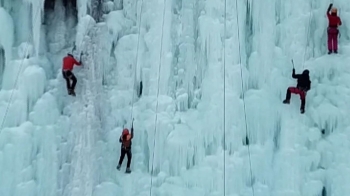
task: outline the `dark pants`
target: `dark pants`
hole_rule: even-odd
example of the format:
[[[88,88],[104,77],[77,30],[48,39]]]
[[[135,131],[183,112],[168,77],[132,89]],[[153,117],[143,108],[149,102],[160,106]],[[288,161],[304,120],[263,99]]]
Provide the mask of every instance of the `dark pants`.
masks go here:
[[[331,51],[337,51],[338,49],[338,38],[339,30],[335,27],[328,27],[327,31],[328,39],[328,50]]]
[[[306,95],[305,91],[302,90],[296,87],[289,87],[287,90],[286,96],[286,100],[290,100],[291,99],[291,95],[292,93],[294,94],[298,94],[300,95],[301,103],[301,109],[304,109],[305,107],[305,101]]]
[[[119,161],[119,165],[121,165],[124,159],[124,158],[126,154],[128,159],[127,164],[127,168],[131,168],[130,167],[132,156],[131,149],[127,149],[121,148],[121,153]]]
[[[69,71],[62,71],[63,78],[66,80],[67,89],[70,90],[74,90],[77,82],[77,80],[75,76],[72,72],[68,70]],[[72,85],[70,84],[70,80],[72,80]]]

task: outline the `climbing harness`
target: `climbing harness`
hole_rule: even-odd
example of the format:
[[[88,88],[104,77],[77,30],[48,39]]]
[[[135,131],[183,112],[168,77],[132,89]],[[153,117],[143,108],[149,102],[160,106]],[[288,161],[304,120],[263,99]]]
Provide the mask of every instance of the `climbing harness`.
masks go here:
[[[154,138],[152,158],[152,166],[151,173],[150,192],[150,196],[152,196],[153,182],[154,163],[155,151],[154,153],[156,139],[157,125],[158,116],[158,112],[159,100],[158,102],[159,94],[160,78],[161,64],[163,48],[164,27],[165,17],[165,12],[167,0],[164,0],[163,17],[162,25],[161,38],[160,53],[159,58],[158,77],[158,86],[157,93],[156,110],[155,123],[154,134]]]
[[[240,67],[241,81],[242,95],[244,114],[245,126],[246,138],[248,138],[248,131],[247,120],[246,109],[245,96],[243,90],[244,90],[243,79],[242,61],[241,56],[241,51],[240,36],[240,32],[238,16],[239,16],[238,11],[238,5],[237,1],[239,0],[236,0],[236,19],[238,31],[237,37],[238,35],[239,59]],[[251,185],[253,196],[255,196],[255,192],[253,182],[253,175],[252,170],[251,155],[250,148],[249,144],[247,144],[248,150],[249,159],[250,175]]]
[[[19,69],[16,78],[13,90],[11,91],[10,100],[9,98],[9,103],[7,105],[5,113],[0,126],[0,133],[4,125],[6,118],[8,114],[9,109],[12,103],[13,99],[14,92],[17,85],[18,84],[19,76],[21,72],[24,62],[24,60],[27,58],[23,58],[23,59],[19,67]],[[35,14],[34,22],[33,24],[37,21],[39,13],[40,9],[39,8]],[[31,41],[33,38],[33,34],[31,30],[30,35]],[[25,51],[28,51],[29,46],[28,44]]]

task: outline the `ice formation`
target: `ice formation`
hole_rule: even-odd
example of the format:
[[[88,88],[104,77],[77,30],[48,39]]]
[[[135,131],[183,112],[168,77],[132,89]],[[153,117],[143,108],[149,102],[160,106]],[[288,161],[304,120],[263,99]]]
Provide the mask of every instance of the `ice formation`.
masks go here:
[[[350,109],[350,72],[347,65],[350,60],[350,21],[350,4],[343,0],[334,2],[342,19],[339,55],[326,55],[326,10],[329,3],[310,0],[283,1],[279,0],[253,1],[177,0],[113,0],[76,0],[2,0],[0,4],[0,20],[3,27],[0,36],[0,196],[86,196],[139,195],[143,196],[188,195],[198,196],[237,195],[281,196],[322,195],[344,196],[350,194],[350,166],[350,122],[346,119]],[[297,72],[310,69],[312,84],[307,96],[305,115],[299,112],[300,99],[294,94],[290,105],[281,104],[287,88],[297,83],[291,78],[292,58]],[[134,117],[135,135],[133,145],[132,174],[124,174],[125,160],[121,171],[116,170],[120,150],[119,137],[123,128],[130,126]],[[76,91],[77,97],[69,97],[61,73],[62,57],[71,52],[84,66],[73,69],[78,81]],[[142,97],[138,94],[142,82]]]
[[[12,47],[14,40],[14,27],[13,20],[7,11],[2,7],[0,7],[0,20],[3,21],[3,29],[0,34],[0,48],[3,52],[1,53],[5,56],[2,57],[2,62],[3,62],[0,68],[0,73],[3,74],[3,72],[4,68],[8,65],[10,60],[12,57]]]

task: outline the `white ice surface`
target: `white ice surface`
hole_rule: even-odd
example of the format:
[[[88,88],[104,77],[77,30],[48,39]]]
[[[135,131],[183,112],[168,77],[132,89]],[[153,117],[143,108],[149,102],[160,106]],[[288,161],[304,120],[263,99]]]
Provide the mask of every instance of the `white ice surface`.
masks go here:
[[[350,150],[350,123],[347,119],[350,109],[350,72],[348,66],[350,59],[350,23],[347,19],[350,15],[350,5],[344,0],[333,2],[338,8],[343,21],[340,40],[339,55],[326,55],[326,22],[325,12],[328,2],[267,0],[263,2],[250,0],[246,1],[227,1],[225,21],[223,2],[213,0],[151,1],[104,1],[105,22],[99,23],[86,14],[92,6],[85,0],[77,0],[78,22],[75,35],[67,36],[67,32],[72,30],[64,20],[64,7],[58,7],[55,13],[59,14],[55,21],[51,21],[56,27],[43,34],[41,19],[35,21],[30,12],[44,12],[43,1],[0,1],[0,20],[4,27],[0,34],[0,43],[5,52],[7,62],[1,79],[2,83],[0,94],[0,122],[4,121],[0,128],[0,195],[9,196],[82,196],[140,195],[169,196],[175,195],[214,196],[220,195],[243,196],[252,195],[252,189],[258,196],[316,196],[321,194],[323,187],[327,189],[327,195],[342,196],[350,194]],[[312,85],[307,95],[305,115],[299,113],[300,99],[294,94],[290,105],[282,105],[287,87],[297,83],[291,78],[292,58],[297,72],[309,69]],[[60,69],[63,55],[71,51],[73,38],[77,47],[74,55],[79,57],[80,52],[84,51],[83,67],[77,67],[73,70],[78,80],[75,98],[67,95]],[[124,174],[126,159],[120,172],[115,169],[119,158],[120,146],[118,141],[122,128],[131,126],[131,117],[135,117],[134,128],[132,174]],[[142,98],[137,97],[140,80],[144,83]],[[245,144],[247,127],[249,142],[249,151]],[[43,49],[47,46],[50,53],[38,51]],[[35,35],[29,41],[26,33]],[[18,56],[11,55],[17,50]]]

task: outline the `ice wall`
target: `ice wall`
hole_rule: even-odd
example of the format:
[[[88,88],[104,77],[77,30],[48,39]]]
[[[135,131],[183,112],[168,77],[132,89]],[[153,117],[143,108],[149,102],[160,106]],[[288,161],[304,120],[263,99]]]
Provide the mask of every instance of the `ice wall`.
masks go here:
[[[135,136],[134,158],[133,165],[135,172],[131,175],[133,179],[138,179],[137,184],[147,187],[127,194],[145,193],[152,186],[154,195],[161,195],[170,193],[198,195],[221,195],[226,184],[226,195],[252,195],[253,189],[256,195],[318,195],[325,188],[330,195],[331,187],[347,192],[344,183],[339,184],[329,179],[330,163],[330,151],[320,151],[330,145],[327,134],[336,134],[334,130],[339,130],[339,134],[344,134],[349,124],[340,123],[348,105],[339,106],[340,102],[334,100],[325,102],[326,98],[317,98],[316,91],[324,95],[329,85],[338,84],[333,80],[345,77],[344,67],[334,65],[332,69],[324,69],[335,61],[345,65],[345,56],[325,57],[326,3],[307,1],[286,2],[271,0],[265,2],[247,1],[227,1],[225,6],[223,2],[211,1],[189,1],[146,2],[142,13],[136,9],[136,2],[124,5],[123,10],[126,16],[135,22],[138,29],[138,14],[142,14],[141,31],[141,50],[136,50],[138,35],[113,36],[118,37],[114,54],[117,69],[110,69],[112,75],[116,75],[116,87],[109,87],[112,95],[110,112],[116,122],[107,123],[115,128],[109,133],[109,137],[117,137],[122,127],[129,125],[131,111],[136,119],[135,128],[140,131]],[[296,84],[291,78],[292,62],[293,58],[295,67],[298,73],[305,68],[311,69],[312,89],[308,94],[307,112],[304,116],[299,113],[300,100],[294,96],[290,107],[281,104],[288,86]],[[137,56],[138,64],[145,87],[143,96],[134,104],[132,85],[134,76],[132,66]],[[347,24],[339,30],[345,34],[341,46],[344,56],[349,52],[347,48],[348,37]],[[153,185],[148,184],[149,177],[139,179],[143,171],[153,171]],[[107,148],[113,154],[118,152],[118,148],[109,144]],[[119,157],[114,157],[112,161],[106,159],[112,169]],[[111,31],[125,32],[118,25],[118,31],[110,24]],[[343,4],[341,15],[343,19],[347,14]],[[126,187],[128,183],[122,183],[116,176],[116,183]],[[114,2],[116,8],[121,9],[121,2]],[[117,138],[109,139],[109,143],[117,143]],[[341,96],[346,96],[347,88],[340,87],[344,90]],[[161,95],[158,99],[154,99],[159,89]],[[342,164],[346,159],[338,161],[332,165]],[[314,113],[314,101],[319,105]],[[158,73],[160,58],[162,72]],[[329,164],[327,169],[320,165]],[[334,3],[340,7],[341,1]],[[156,83],[159,78],[160,86]],[[167,30],[171,30],[170,37]],[[187,187],[178,189],[174,187]]]
[[[25,0],[25,2],[27,2],[31,4],[31,15],[32,19],[31,23],[32,23],[32,34],[33,44],[35,49],[35,53],[37,57],[39,54],[40,39],[41,35],[41,30],[42,18],[44,6],[44,0]]]
[[[90,98],[84,99],[80,98],[77,102],[67,97],[64,83],[61,73],[57,68],[61,66],[63,54],[73,48],[62,48],[73,43],[66,43],[54,52],[58,52],[57,56],[46,51],[39,53],[39,48],[45,49],[43,39],[41,19],[43,15],[43,1],[12,1],[11,5],[7,0],[0,3],[5,9],[1,8],[0,19],[6,30],[1,31],[0,43],[5,52],[6,64],[1,78],[2,82],[0,94],[0,169],[2,173],[0,191],[1,195],[15,196],[20,195],[91,195],[95,186],[95,176],[94,152],[91,148],[94,144],[94,139],[99,137],[92,135],[99,126],[98,122],[95,118],[98,112],[91,103],[98,103],[92,95],[97,92],[88,81],[101,83],[101,79],[90,76],[95,74],[88,69],[80,73],[76,68],[75,72],[79,80],[78,91]],[[86,58],[85,62],[88,67],[93,67],[92,59]],[[60,35],[64,38],[66,31],[57,31]],[[80,37],[84,38],[82,30],[78,28]],[[87,32],[91,26],[84,27]],[[98,123],[85,123],[86,118],[90,122]],[[84,41],[91,45],[92,41]],[[92,35],[85,34],[91,39]],[[95,68],[101,70],[100,65]],[[80,89],[85,85],[87,89]],[[28,20],[21,20],[28,17]],[[60,73],[55,75],[51,73]]]
[[[0,34],[0,46],[4,51],[4,58],[6,58],[2,61],[5,63],[5,67],[10,65],[9,64],[9,63],[12,58],[12,47],[14,40],[14,25],[13,20],[9,14],[4,8],[0,7],[0,21],[3,21],[3,29]],[[0,78],[0,80],[3,80],[3,73],[4,67],[1,67]]]
[[[48,50],[49,52],[56,53],[62,50],[66,46],[68,38],[65,35],[68,29],[67,22],[69,18],[67,17],[66,16],[66,10],[64,6],[63,5],[63,1],[56,1],[54,7],[55,8],[51,11],[46,11],[45,16],[46,37],[48,41],[47,40]],[[74,35],[70,35],[69,37],[74,37]]]
[[[41,37],[37,21],[30,17],[33,28],[22,26],[29,31],[36,33],[31,44],[23,34],[5,40],[10,52],[14,44],[19,47],[18,58],[9,58],[10,66],[6,66],[0,98],[0,120],[6,115],[6,120],[0,131],[0,171],[0,195],[95,195],[166,195],[254,195],[292,195],[320,195],[323,189],[330,195],[349,195],[348,181],[349,169],[349,125],[346,117],[350,108],[347,103],[349,87],[347,63],[350,52],[348,24],[349,6],[344,0],[337,1],[344,24],[341,28],[340,55],[325,56],[325,11],[327,3],[300,0],[291,2],[272,0],[261,2],[251,0],[219,2],[214,0],[150,1],[105,1],[103,9],[107,14],[102,17],[106,21],[97,24],[93,18],[85,15],[95,6],[90,1],[78,0],[78,21],[75,56],[83,55],[84,66],[73,70],[78,79],[77,97],[67,97],[65,88],[59,68],[62,56],[73,48],[64,48],[64,43],[57,48],[58,55],[48,54],[49,58],[36,58]],[[308,94],[306,113],[302,116],[299,112],[300,99],[294,95],[290,106],[281,104],[287,87],[296,83],[291,79],[292,57],[297,73],[308,67],[311,73],[312,89]],[[133,141],[132,175],[124,176],[125,161],[121,172],[115,169],[121,151],[118,141],[122,128],[129,127],[134,117],[135,137]],[[22,14],[41,12],[42,1],[25,1],[37,7]],[[20,29],[18,23],[24,16],[16,16],[11,29]],[[141,80],[144,87],[142,97],[136,95]],[[3,1],[6,10],[16,7],[8,1]],[[0,16],[9,21],[8,13],[2,11]],[[52,65],[47,65],[50,58]]]
[[[16,4],[12,3],[12,7],[13,12],[12,13],[12,17],[15,22],[14,21],[15,27],[15,38],[16,44],[19,44],[23,42],[32,42],[32,33],[30,29],[32,28],[31,8],[30,10],[31,3],[26,1],[17,1],[17,3]]]

